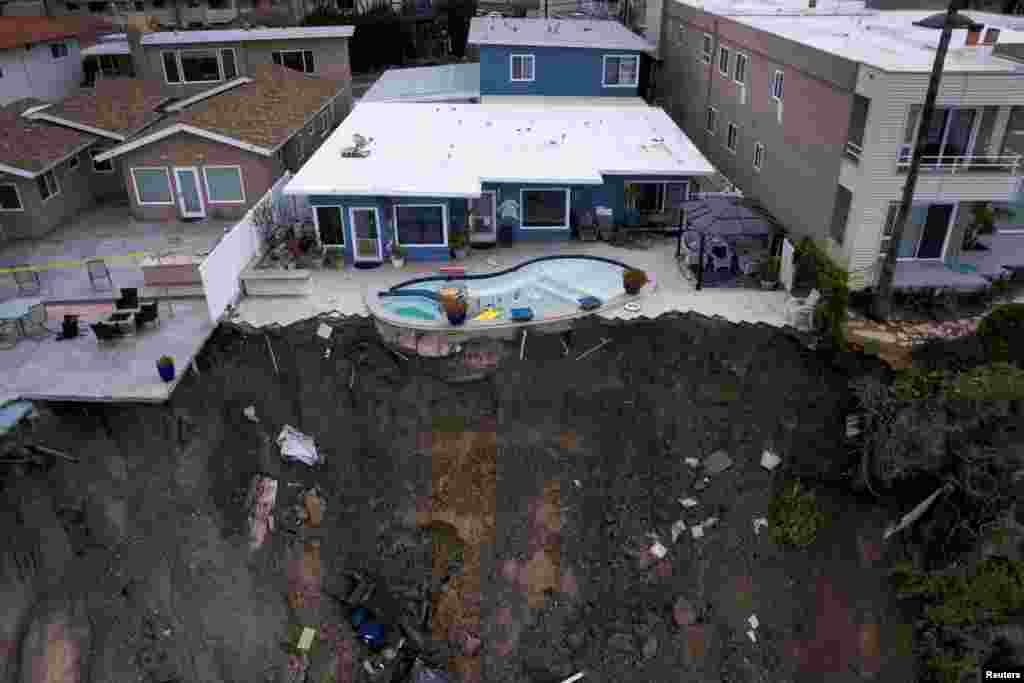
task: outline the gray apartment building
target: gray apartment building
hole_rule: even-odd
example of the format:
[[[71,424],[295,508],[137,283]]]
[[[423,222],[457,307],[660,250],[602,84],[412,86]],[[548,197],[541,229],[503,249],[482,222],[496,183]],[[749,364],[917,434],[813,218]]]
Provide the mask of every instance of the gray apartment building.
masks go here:
[[[926,11],[880,11],[846,1],[800,7],[784,0],[741,3],[712,0],[698,5],[679,0],[666,0],[660,26],[658,95],[663,105],[707,158],[747,194],[755,197],[797,236],[813,236],[849,271],[855,288],[873,284],[902,193],[940,30],[915,24],[931,14]],[[943,286],[951,265],[957,265],[963,235],[975,204],[1011,202],[1019,193],[1020,152],[1024,152],[1024,66],[1018,58],[1024,51],[1024,34],[1005,27],[1007,17],[967,11],[976,24],[973,30],[954,30],[933,120],[928,123],[928,146],[906,232],[900,246],[897,274],[912,275],[920,286]]]

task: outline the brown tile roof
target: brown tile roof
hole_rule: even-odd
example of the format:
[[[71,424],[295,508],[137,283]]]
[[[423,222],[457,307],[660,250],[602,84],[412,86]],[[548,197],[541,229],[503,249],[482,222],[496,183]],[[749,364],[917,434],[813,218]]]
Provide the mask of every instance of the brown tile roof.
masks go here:
[[[344,81],[304,74],[282,66],[264,65],[250,75],[254,82],[241,85],[190,106],[168,121],[168,125],[178,123],[198,127],[256,145],[272,149],[286,142],[345,87]]]
[[[31,106],[37,106],[45,103],[31,98],[24,98],[0,108],[0,163],[33,173],[41,171],[97,138],[93,136],[70,129],[39,121],[32,121],[21,117],[21,113]]]
[[[81,37],[83,47],[94,41],[96,34],[110,28],[109,23],[89,17],[61,17],[55,18],[24,16],[1,16],[0,21],[0,49],[7,49],[72,37]]]
[[[52,106],[45,109],[43,113],[126,136],[159,119],[161,114],[155,110],[158,105],[168,99],[159,83],[149,80],[133,78],[98,79],[94,90],[84,89]]]

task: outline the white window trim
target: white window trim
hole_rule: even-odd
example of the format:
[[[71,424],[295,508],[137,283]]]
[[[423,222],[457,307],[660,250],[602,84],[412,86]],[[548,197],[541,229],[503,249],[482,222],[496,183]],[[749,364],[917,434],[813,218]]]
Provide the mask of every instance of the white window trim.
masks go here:
[[[571,221],[571,192],[569,188],[552,187],[548,188],[520,188],[520,213],[519,226],[521,230],[569,230]],[[524,197],[524,193],[530,191],[542,191],[549,192],[559,191],[565,193],[566,201],[566,217],[564,225],[550,226],[528,226],[524,225],[526,214],[526,206]]]
[[[211,165],[203,167],[203,180],[206,193],[206,199],[209,204],[233,204],[237,205],[246,203],[246,194],[244,182],[244,175],[240,165]],[[212,197],[206,174],[207,169],[237,169],[242,197],[241,200],[217,200]]]
[[[342,205],[316,205],[312,207],[313,211],[314,224],[317,234],[318,241],[326,246],[333,247],[347,247],[345,231],[344,208]],[[324,242],[319,222],[318,209],[330,209],[332,208],[337,209],[339,213],[339,217],[341,221],[341,228],[340,232],[342,241],[340,244],[328,244]]]
[[[402,203],[393,205],[393,235],[395,243],[402,247],[410,248],[445,247],[449,247],[449,231],[448,208],[445,203]],[[397,209],[404,208],[431,207],[442,207],[442,231],[443,239],[442,243],[438,243],[424,244],[420,243],[410,244],[404,244],[399,239],[399,231]]]
[[[708,107],[705,118],[706,118],[705,125],[705,130],[712,135],[717,135],[718,109],[714,107]],[[708,126],[707,115],[710,111],[714,113],[713,120],[713,126]]]
[[[43,204],[58,196],[62,193],[61,187],[56,173],[52,169],[40,174],[36,178],[42,178],[45,184],[45,177],[48,175],[52,177],[54,182],[55,191],[51,193],[45,198],[41,198]]]
[[[21,197],[20,191],[16,183],[0,183],[0,185],[6,185],[13,188],[19,204],[19,208],[6,208],[0,207],[0,213],[19,213],[25,211],[24,203]]]
[[[309,52],[313,57],[315,67],[315,57],[312,50],[294,49],[290,49],[288,50],[273,50],[272,54],[281,54],[281,62],[280,66],[284,66],[284,59],[283,55],[292,53],[300,55],[300,60],[302,64],[302,68],[301,73],[308,74],[312,74],[316,72],[314,67],[314,71],[306,71],[306,64],[305,53]]]
[[[351,232],[353,262],[372,262],[383,258],[383,246],[382,233],[383,227],[381,223],[381,211],[377,205],[369,205],[367,206],[349,206],[348,211],[349,222],[348,226]],[[358,243],[360,239],[357,234],[354,217],[356,211],[373,211],[378,233],[376,239],[376,254],[374,258],[361,256],[358,252]]]
[[[61,41],[61,42],[50,43],[51,52],[51,56],[53,61],[60,61],[65,59],[70,56],[70,48],[66,42]],[[60,56],[55,56],[53,52],[55,48],[59,46],[64,48],[64,54]]]
[[[730,49],[724,46],[720,46],[718,53],[718,70],[720,74],[727,79],[730,77],[729,68],[731,62],[730,59]],[[722,61],[723,55],[725,58],[725,68],[722,67]]]
[[[235,57],[236,70],[237,72],[237,53],[234,53],[234,48],[213,48],[207,49],[165,50],[161,52],[161,61],[166,83],[170,85],[187,85],[219,83],[224,81],[224,71],[221,50],[229,49],[233,52]],[[181,53],[208,52],[210,51],[214,52],[217,61],[218,69],[218,77],[216,80],[203,81],[195,81],[187,80],[184,72]],[[178,71],[179,81],[175,82],[169,81],[167,72],[166,63],[163,57],[164,53],[170,53],[174,55],[176,64]]]
[[[142,206],[175,206],[175,188],[171,181],[170,173],[167,167],[132,167],[130,171],[132,178],[132,183],[137,205]],[[167,181],[167,185],[170,195],[170,201],[164,202],[142,202],[139,192],[139,188],[135,172],[138,170],[145,170],[162,171]]]
[[[224,70],[223,57],[223,53],[229,50],[232,54],[232,59],[235,69],[235,74],[231,80],[237,79],[240,76],[236,49],[231,47],[229,48],[219,48],[217,52],[219,72],[221,77],[220,81],[224,81],[228,80]]]
[[[92,173],[101,174],[105,175],[114,173],[115,171],[112,158],[106,161],[110,164],[110,170],[100,170],[96,168],[96,161],[95,156],[106,151],[107,150],[90,150],[89,153],[92,163]]]
[[[774,70],[771,81],[771,98],[778,102],[782,102],[784,98],[784,75],[782,70]],[[781,78],[782,87],[778,89],[777,84]],[[776,95],[777,90],[781,91],[780,95]]]
[[[165,80],[165,83],[169,85],[183,85],[182,75],[176,50],[162,50],[160,53],[161,65]],[[165,55],[170,54],[174,56],[174,62],[178,72],[178,76],[179,80],[175,82],[169,80],[169,75],[167,71],[167,64]]]
[[[725,148],[731,153],[735,155],[738,148],[738,138],[739,126],[734,122],[728,122],[725,139]],[[735,130],[735,135],[733,139],[734,146],[730,148],[729,144],[730,134]]]
[[[640,59],[638,55],[604,55],[602,62],[602,87],[608,88],[625,87],[637,87],[639,78]],[[618,75],[621,81],[621,60],[626,59],[630,59],[635,61],[636,66],[633,72],[633,81],[626,83],[621,82],[612,84],[606,81],[607,75],[607,63],[609,59],[615,59],[620,60],[619,65],[619,73]]]
[[[519,54],[510,54],[510,82],[531,82],[535,81],[535,54],[530,54],[523,53]],[[530,78],[515,78],[514,71],[514,64],[516,59],[523,59],[528,60],[530,67]]]
[[[765,146],[759,141],[755,142],[753,164],[753,168],[756,172],[760,172],[763,166]]]
[[[700,61],[709,65],[713,63],[714,49],[713,35],[704,32],[702,40],[701,52],[699,56]],[[709,42],[710,44],[710,50],[706,47]]]
[[[747,74],[749,70],[749,57],[747,54],[737,51],[735,55],[732,72],[733,72],[733,79],[737,84],[744,85],[746,84]],[[736,71],[741,58],[743,59],[743,79],[741,80],[736,78]]]

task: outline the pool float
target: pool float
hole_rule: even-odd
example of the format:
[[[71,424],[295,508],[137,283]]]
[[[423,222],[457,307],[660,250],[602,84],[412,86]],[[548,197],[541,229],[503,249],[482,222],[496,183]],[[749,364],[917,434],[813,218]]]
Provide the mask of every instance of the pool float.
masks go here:
[[[496,319],[500,316],[500,312],[498,309],[491,307],[493,308],[488,308],[475,317],[474,320],[479,321],[488,321]]]

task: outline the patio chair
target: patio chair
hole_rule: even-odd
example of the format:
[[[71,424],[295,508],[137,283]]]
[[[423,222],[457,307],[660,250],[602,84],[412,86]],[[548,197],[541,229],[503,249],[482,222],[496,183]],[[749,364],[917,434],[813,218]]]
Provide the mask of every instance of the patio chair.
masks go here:
[[[89,279],[92,287],[95,290],[99,281],[106,280],[111,290],[113,289],[112,279],[108,268],[106,262],[101,259],[93,259],[86,262]]]
[[[807,297],[790,299],[787,303],[787,314],[790,324],[803,331],[812,331],[815,321],[814,317],[816,308],[820,300],[821,296],[820,292],[814,288]]]
[[[0,349],[10,349],[15,347],[20,339],[21,335],[21,326],[17,320],[6,320],[0,320]]]
[[[121,330],[115,325],[103,322],[98,322],[90,325],[99,343],[115,341],[122,336]]]
[[[48,318],[45,304],[40,303],[35,305],[30,308],[28,316],[23,319],[24,330],[26,335],[36,337],[49,335],[51,331],[46,325]]]
[[[122,288],[120,291],[121,296],[115,303],[115,308],[119,310],[126,309],[139,309],[138,288]]]
[[[40,293],[42,288],[41,279],[38,271],[32,270],[16,270],[13,274],[20,294],[36,294]],[[15,267],[20,268],[26,268],[31,266],[24,264]]]
[[[728,243],[723,240],[713,238],[707,248],[705,259],[708,270],[717,271],[723,270],[732,271],[732,259],[733,253]]]
[[[147,324],[154,323],[159,327],[160,321],[158,309],[158,303],[154,301],[140,304],[140,310],[135,314],[134,318],[137,329],[141,329]]]

